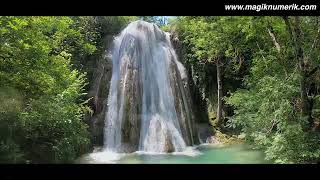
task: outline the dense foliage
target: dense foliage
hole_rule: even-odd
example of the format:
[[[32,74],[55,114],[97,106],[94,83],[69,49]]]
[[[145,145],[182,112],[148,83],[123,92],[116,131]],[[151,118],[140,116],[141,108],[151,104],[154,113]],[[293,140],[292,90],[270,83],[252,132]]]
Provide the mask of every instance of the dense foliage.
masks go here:
[[[0,163],[54,163],[71,162],[76,158],[90,149],[90,136],[84,121],[84,115],[93,111],[87,106],[87,100],[85,89],[88,83],[86,72],[93,68],[87,66],[88,57],[101,53],[102,37],[108,33],[114,33],[133,18],[128,17],[30,17],[1,17],[0,18],[0,120]]]
[[[248,72],[248,65],[252,57],[252,51],[257,50],[256,43],[257,41],[261,43],[261,38],[252,33],[255,32],[248,33],[248,31],[252,31],[252,25],[249,20],[256,21],[254,18],[250,17],[179,17],[174,24],[174,26],[179,33],[180,38],[183,42],[185,46],[186,52],[186,58],[192,72],[192,77],[194,82],[200,90],[204,99],[206,99],[208,105],[209,111],[213,111],[218,107],[223,95],[228,95],[230,91],[233,91],[240,86],[242,78]],[[228,116],[227,106],[223,103],[220,104],[223,115]],[[221,92],[222,96],[216,97],[219,90],[216,85],[219,80],[217,78],[219,70],[219,75]],[[225,124],[221,118],[220,122],[214,122],[214,125]],[[214,119],[216,116],[209,112],[210,118]]]
[[[233,113],[224,115],[224,128],[234,131],[240,129],[241,136],[266,152],[266,158],[273,160],[277,163],[309,163],[320,161],[319,102],[319,73],[317,69],[319,65],[319,17],[179,17],[172,25],[179,32],[179,37],[183,42],[184,47],[191,50],[186,51],[187,63],[192,64],[193,75],[194,81],[198,81],[198,88],[204,89],[204,98],[209,98],[211,93],[216,91],[217,83],[215,82],[213,88],[208,89],[208,76],[217,76],[204,68],[200,68],[210,64],[210,61],[216,61],[218,57],[222,57],[224,71],[222,83],[230,83],[226,76],[236,79],[241,78],[242,84],[234,83],[225,88],[224,101],[227,105],[232,106]],[[210,65],[211,69],[216,67]]]

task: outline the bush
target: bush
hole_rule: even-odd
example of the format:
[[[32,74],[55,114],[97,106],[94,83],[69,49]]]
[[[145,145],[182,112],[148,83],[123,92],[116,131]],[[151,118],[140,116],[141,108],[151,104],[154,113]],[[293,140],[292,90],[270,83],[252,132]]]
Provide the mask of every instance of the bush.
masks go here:
[[[79,97],[84,94],[81,94],[84,79],[81,77],[75,80],[73,84],[60,94],[53,98],[47,98],[32,101],[28,107],[27,111],[21,114],[21,117],[25,125],[26,134],[24,147],[26,152],[30,152],[27,157],[34,160],[38,163],[46,162],[47,163],[66,163],[71,162],[76,158],[82,154],[88,152],[90,143],[89,134],[87,130],[87,126],[83,121],[85,105],[83,104],[78,105]]]
[[[256,144],[258,148],[265,150],[267,160],[273,160],[277,163],[297,163],[316,162],[320,160],[319,152],[320,146],[319,134],[307,132],[303,130],[307,124],[306,120],[300,114],[299,89],[299,74],[293,70],[287,77],[281,72],[281,65],[271,59],[269,60],[255,59],[250,76],[246,78],[246,86],[248,90],[244,89],[238,90],[232,94],[229,98],[226,98],[226,102],[235,108],[235,114],[228,122],[228,126],[231,128],[241,127],[246,139]],[[272,69],[266,68],[265,63],[273,67]]]
[[[20,93],[16,89],[9,87],[0,87],[0,100],[1,98],[0,105],[0,163],[19,163],[23,162],[24,158],[23,159],[24,154],[22,153],[20,148],[18,144],[20,142],[22,133],[21,129],[22,127],[21,121],[18,116],[21,110],[22,106],[22,97]]]

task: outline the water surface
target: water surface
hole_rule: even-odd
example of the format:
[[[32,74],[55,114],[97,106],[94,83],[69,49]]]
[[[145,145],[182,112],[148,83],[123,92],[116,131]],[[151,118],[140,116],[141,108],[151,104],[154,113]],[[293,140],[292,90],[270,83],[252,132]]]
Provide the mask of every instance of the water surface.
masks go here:
[[[150,153],[138,152],[127,154],[121,154],[109,152],[96,152],[85,155],[78,160],[77,163],[110,164],[108,163],[127,164],[267,164],[272,162],[265,160],[265,156],[263,152],[256,150],[251,149],[248,145],[243,144],[237,145],[217,146],[205,144],[195,147],[189,147],[183,152],[167,154],[154,154]]]

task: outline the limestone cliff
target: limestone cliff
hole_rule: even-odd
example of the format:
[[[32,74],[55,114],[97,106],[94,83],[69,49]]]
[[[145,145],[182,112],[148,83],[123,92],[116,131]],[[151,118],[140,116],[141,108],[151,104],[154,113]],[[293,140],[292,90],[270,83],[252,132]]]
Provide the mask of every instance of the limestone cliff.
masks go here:
[[[196,140],[196,144],[200,143],[204,143],[213,136],[214,133],[213,128],[209,122],[209,118],[206,109],[206,104],[204,100],[202,98],[198,89],[192,80],[192,72],[186,61],[185,53],[182,42],[178,38],[179,36],[176,31],[173,28],[170,33],[171,33],[171,36],[170,36],[172,44],[175,50],[180,61],[183,63],[187,70],[188,74],[188,79],[183,80],[183,83],[187,85],[185,91],[189,94],[186,96],[191,97],[188,101],[189,105],[191,108],[192,112],[189,113],[192,115],[194,134],[195,137],[192,139]]]
[[[92,79],[90,83],[90,88],[88,92],[88,97],[91,98],[90,103],[91,107],[94,112],[93,116],[89,120],[89,130],[92,135],[93,139],[93,145],[103,145],[103,138],[104,122],[106,109],[107,99],[108,94],[110,85],[110,81],[112,73],[112,63],[108,55],[108,51],[104,51],[101,55],[94,60],[95,61],[93,69],[93,74]],[[103,48],[109,50],[112,44],[113,35],[108,35],[103,38]]]

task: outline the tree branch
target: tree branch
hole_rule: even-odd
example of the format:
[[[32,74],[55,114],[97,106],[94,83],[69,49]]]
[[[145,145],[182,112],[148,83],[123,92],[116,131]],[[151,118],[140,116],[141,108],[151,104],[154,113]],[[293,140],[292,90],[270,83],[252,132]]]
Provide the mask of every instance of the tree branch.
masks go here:
[[[290,34],[290,38],[294,40],[295,42],[295,39],[293,33],[293,32],[290,21],[288,16],[283,16],[282,18],[284,19],[288,33]]]
[[[311,76],[319,69],[320,69],[320,65],[317,66],[306,75],[307,78]]]
[[[313,49],[317,46],[318,42],[320,35],[319,37],[320,33],[320,28],[318,28],[316,37],[315,37],[312,45],[307,55],[306,54],[306,59],[310,59],[309,58]]]
[[[318,28],[316,38],[315,38],[313,43],[311,49],[314,49],[317,44],[319,39],[320,29],[320,28]],[[310,51],[311,51],[311,50],[310,49]]]
[[[266,134],[272,133],[271,132],[274,128],[274,127],[277,123],[273,118],[272,123],[272,124],[268,131],[267,130]]]
[[[278,41],[277,40],[275,33],[271,24],[269,23],[271,22],[268,22],[267,29],[270,36],[279,54],[279,62],[283,65],[283,69],[285,73],[286,77],[288,77],[288,71],[287,71],[285,62],[284,53],[281,52],[281,47]]]
[[[278,52],[280,53],[281,49],[280,45],[277,40],[273,29],[271,25],[268,23],[268,25],[267,29],[270,36]]]

